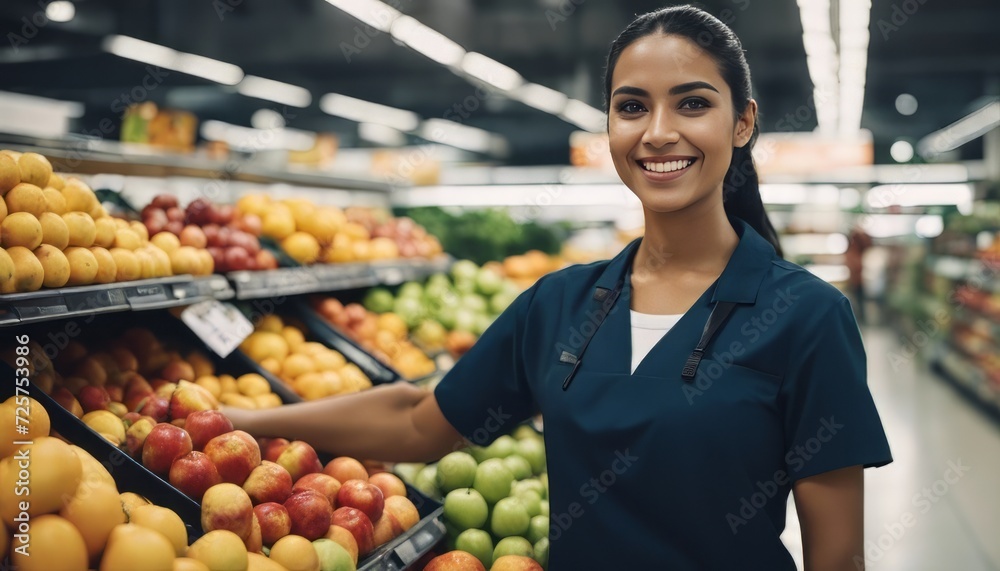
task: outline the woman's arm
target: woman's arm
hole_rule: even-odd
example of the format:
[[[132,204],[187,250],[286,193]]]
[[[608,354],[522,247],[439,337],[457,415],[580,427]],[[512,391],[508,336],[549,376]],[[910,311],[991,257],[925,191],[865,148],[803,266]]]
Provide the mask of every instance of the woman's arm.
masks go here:
[[[404,382],[398,382],[357,393],[263,410],[246,410],[227,407],[224,411],[238,430],[243,430],[255,436],[269,436],[306,441],[319,450],[334,454],[381,461],[404,462],[422,462],[431,461],[468,444],[443,416],[433,393]]]
[[[804,553],[805,571],[862,571],[864,567],[864,483],[862,466],[852,466],[801,479],[792,486],[796,508],[800,522]]]

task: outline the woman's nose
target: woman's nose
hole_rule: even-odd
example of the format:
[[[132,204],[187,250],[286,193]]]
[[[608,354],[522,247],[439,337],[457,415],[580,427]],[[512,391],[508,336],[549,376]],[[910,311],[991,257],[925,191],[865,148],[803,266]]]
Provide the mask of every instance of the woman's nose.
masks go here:
[[[679,137],[674,120],[667,111],[663,111],[662,108],[651,113],[642,138],[642,142],[655,148],[659,148],[665,145],[677,142]]]

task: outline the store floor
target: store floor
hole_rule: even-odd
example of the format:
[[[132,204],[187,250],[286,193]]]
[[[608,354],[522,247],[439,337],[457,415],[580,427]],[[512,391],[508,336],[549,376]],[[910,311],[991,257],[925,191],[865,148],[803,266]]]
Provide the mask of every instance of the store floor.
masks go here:
[[[869,360],[869,382],[893,451],[894,463],[881,468],[866,470],[866,555],[869,571],[992,571],[1000,569],[1000,426],[973,408],[967,400],[916,360],[894,370],[889,355],[901,353],[897,334],[886,329],[873,327],[862,329]],[[790,500],[787,529],[782,537],[802,569],[800,527]]]

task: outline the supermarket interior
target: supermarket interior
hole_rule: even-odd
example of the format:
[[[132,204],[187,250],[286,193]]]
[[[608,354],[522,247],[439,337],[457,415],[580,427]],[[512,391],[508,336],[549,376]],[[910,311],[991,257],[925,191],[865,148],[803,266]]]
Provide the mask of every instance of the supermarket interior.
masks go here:
[[[609,130],[604,73],[611,44],[636,16],[670,5],[651,0],[294,0],[3,0],[0,8],[0,339],[0,570],[144,569],[491,570],[567,569],[548,565],[549,550],[567,530],[550,511],[546,452],[557,446],[540,415],[491,433],[489,439],[425,464],[339,455],[288,434],[250,435],[221,412],[338,398],[398,382],[432,391],[473,347],[507,309],[546,274],[613,258],[644,234],[648,208],[623,180]],[[751,72],[759,135],[752,150],[761,199],[780,242],[782,257],[841,291],[850,301],[867,357],[867,382],[893,456],[890,464],[864,470],[864,556],[836,569],[1000,571],[1000,21],[1000,2],[993,0],[704,0],[696,4],[736,32]],[[810,569],[793,495],[789,495],[782,541],[790,568]],[[552,366],[581,365],[575,355],[553,349]],[[476,383],[516,383],[484,369]],[[616,546],[571,545],[562,549],[615,551]],[[764,505],[734,505],[747,520]],[[705,562],[675,569],[723,569]],[[709,111],[684,109],[681,122]],[[535,323],[532,335],[561,327]],[[647,180],[673,181],[662,169]]]

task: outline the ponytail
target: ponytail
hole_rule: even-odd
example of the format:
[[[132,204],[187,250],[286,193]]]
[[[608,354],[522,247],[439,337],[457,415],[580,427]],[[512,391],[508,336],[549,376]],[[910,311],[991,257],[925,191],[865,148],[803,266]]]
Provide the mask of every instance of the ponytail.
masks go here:
[[[758,128],[755,120],[753,133],[747,144],[734,150],[730,166],[723,183],[723,197],[725,211],[728,217],[743,220],[772,245],[779,257],[784,257],[778,236],[764,207],[759,188],[759,181],[752,154],[752,149],[758,135]]]

